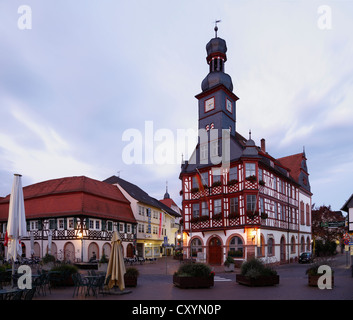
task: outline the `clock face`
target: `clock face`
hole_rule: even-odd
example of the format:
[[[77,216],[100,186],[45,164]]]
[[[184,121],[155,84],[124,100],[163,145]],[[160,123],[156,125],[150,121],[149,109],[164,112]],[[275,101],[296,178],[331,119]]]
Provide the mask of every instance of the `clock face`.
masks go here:
[[[214,101],[214,97],[212,98],[211,98],[205,101],[205,112],[207,112],[214,109],[215,107]]]
[[[228,112],[232,113],[232,102],[231,101],[227,99],[226,101],[226,105],[227,111],[230,111]]]

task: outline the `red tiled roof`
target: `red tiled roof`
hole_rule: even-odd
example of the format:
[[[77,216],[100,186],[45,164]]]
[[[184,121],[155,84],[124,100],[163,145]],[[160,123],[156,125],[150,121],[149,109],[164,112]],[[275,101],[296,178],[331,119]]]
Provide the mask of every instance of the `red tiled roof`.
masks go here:
[[[51,180],[46,181],[28,186],[23,188],[25,204],[26,219],[37,218],[43,218],[65,216],[81,215],[136,223],[129,202],[117,187],[110,184],[82,176],[78,177],[70,177]],[[6,221],[8,217],[8,213],[10,194],[8,196],[0,200],[0,221]]]
[[[297,182],[299,181],[299,177],[301,170],[303,157],[303,153],[298,153],[300,154],[297,154],[281,158],[277,159],[283,166],[289,169],[290,169],[290,173],[293,179]]]

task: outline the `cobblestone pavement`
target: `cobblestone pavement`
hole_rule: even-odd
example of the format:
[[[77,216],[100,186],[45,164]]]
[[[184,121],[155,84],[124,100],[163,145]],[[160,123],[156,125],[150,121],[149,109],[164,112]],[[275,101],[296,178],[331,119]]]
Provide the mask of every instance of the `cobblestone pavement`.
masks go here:
[[[109,295],[99,295],[98,298],[91,296],[85,297],[82,293],[72,298],[74,287],[58,288],[54,288],[51,292],[44,295],[36,295],[34,300],[118,300],[122,301],[133,300],[145,301],[150,300],[208,300],[221,301],[238,300],[353,300],[353,279],[351,270],[344,254],[338,254],[334,259],[332,264],[334,272],[334,286],[331,290],[327,289],[322,290],[315,287],[309,287],[307,284],[307,278],[305,271],[308,266],[295,263],[276,267],[276,269],[280,277],[280,281],[279,285],[268,287],[248,287],[238,284],[235,280],[238,269],[234,272],[229,273],[225,273],[223,266],[212,267],[216,274],[214,286],[208,289],[181,289],[174,286],[172,282],[172,276],[179,266],[180,262],[169,257],[167,259],[163,257],[152,263],[146,263],[142,265],[133,265],[140,270],[137,287],[125,289],[125,294],[118,293]]]

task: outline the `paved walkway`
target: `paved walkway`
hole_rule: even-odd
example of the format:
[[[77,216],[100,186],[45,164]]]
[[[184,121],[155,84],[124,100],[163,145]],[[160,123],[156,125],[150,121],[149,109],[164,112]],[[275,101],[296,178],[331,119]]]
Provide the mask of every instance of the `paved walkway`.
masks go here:
[[[305,275],[306,265],[291,264],[276,267],[280,277],[280,284],[273,287],[263,287],[253,288],[240,285],[235,281],[236,273],[239,273],[239,269],[231,273],[225,273],[223,266],[212,267],[216,274],[214,287],[207,289],[181,289],[174,286],[172,282],[172,275],[178,269],[180,262],[169,257],[166,259],[163,257],[152,263],[146,263],[142,265],[133,265],[140,270],[137,287],[125,289],[130,293],[123,294],[99,295],[98,298],[90,296],[86,297],[81,294],[72,298],[74,287],[52,289],[52,294],[48,293],[44,296],[36,296],[33,300],[119,300],[123,301],[130,300],[137,300],[141,301],[152,300],[216,300],[214,301],[223,300],[353,300],[353,279],[351,275],[351,270],[345,263],[345,259],[343,255],[339,255],[334,266],[335,275],[334,286],[332,290],[322,290],[307,286],[307,276]]]

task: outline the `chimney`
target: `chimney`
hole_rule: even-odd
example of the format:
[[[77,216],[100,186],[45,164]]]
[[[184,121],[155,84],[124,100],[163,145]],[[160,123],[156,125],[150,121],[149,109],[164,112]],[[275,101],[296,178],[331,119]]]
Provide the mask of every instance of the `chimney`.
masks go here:
[[[265,140],[263,137],[261,140],[261,149],[265,154],[266,152],[266,145]]]

